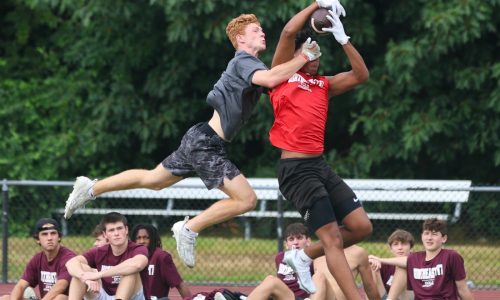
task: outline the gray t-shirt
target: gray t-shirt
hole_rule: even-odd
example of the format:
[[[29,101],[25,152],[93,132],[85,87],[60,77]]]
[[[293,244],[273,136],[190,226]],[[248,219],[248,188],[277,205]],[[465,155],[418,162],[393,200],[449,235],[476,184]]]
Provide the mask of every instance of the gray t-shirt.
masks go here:
[[[252,77],[255,71],[260,70],[267,70],[266,65],[256,57],[251,55],[244,51],[237,51],[234,58],[228,64],[226,70],[222,73],[221,77],[214,86],[213,90],[207,95],[207,103],[217,111],[221,119],[221,124],[226,140],[231,141],[240,128],[249,118],[257,102],[264,90],[263,87],[252,84]]]

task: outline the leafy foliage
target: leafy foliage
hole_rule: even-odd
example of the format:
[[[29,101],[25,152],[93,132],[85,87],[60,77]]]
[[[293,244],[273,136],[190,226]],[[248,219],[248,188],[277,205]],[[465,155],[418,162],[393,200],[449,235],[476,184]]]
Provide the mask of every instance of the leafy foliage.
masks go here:
[[[243,12],[251,12],[258,15],[266,32],[269,50],[262,54],[263,61],[269,63],[282,27],[291,16],[311,1],[152,0],[148,1],[48,0],[8,0],[0,2],[0,119],[1,148],[0,173],[4,178],[70,179],[80,174],[101,177],[129,168],[151,168],[177,147],[185,130],[193,124],[208,119],[213,111],[205,104],[205,97],[235,52],[225,35],[225,26],[229,20]],[[354,91],[333,99],[327,131],[325,157],[343,177],[402,178],[467,178],[479,183],[498,183],[498,168],[500,164],[500,64],[498,57],[499,0],[399,1],[376,1],[344,0],[348,15],[343,21],[347,32],[369,66],[372,78]],[[267,141],[267,132],[272,123],[272,110],[264,96],[252,119],[229,147],[230,155],[247,176],[274,176],[274,167],[279,154]],[[323,53],[321,71],[326,75],[350,69],[340,46],[330,37],[318,37]]]

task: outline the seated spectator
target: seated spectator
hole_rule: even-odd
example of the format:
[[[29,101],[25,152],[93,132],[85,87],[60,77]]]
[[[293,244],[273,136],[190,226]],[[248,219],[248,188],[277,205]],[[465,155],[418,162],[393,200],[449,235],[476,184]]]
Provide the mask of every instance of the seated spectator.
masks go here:
[[[277,277],[269,276],[248,295],[248,300],[266,300],[270,298],[275,299],[282,299],[286,300],[293,299],[308,299],[315,300],[326,299],[326,293],[327,283],[323,273],[315,273],[312,265],[310,270],[313,275],[313,280],[316,287],[316,292],[311,295],[306,292],[299,287],[297,276],[295,272],[284,260],[284,252],[279,252],[275,258],[275,263],[277,271]],[[301,249],[310,245],[311,241],[308,229],[304,224],[298,223],[294,223],[287,226],[284,233],[285,243],[286,250],[293,249]]]
[[[59,224],[56,220],[48,218],[42,218],[36,222],[33,236],[40,247],[42,251],[34,255],[28,263],[21,278],[14,287],[10,295],[5,295],[0,298],[2,300],[10,300],[28,298],[32,298],[37,295],[29,293],[29,289],[38,285],[41,298],[45,300],[57,299],[58,300],[64,300],[68,299],[68,288],[71,277],[65,265],[68,260],[75,256],[74,252],[65,247],[60,244],[62,236]]]
[[[397,229],[389,236],[387,242],[394,257],[408,256],[414,245],[414,236],[409,232],[401,229]],[[373,275],[377,284],[377,288],[382,298],[386,298],[392,284],[396,268],[395,266],[387,264],[382,264],[380,270],[373,271]],[[413,299],[413,292],[408,290],[405,288],[400,295],[394,295],[401,300],[409,300]]]
[[[466,283],[466,275],[463,258],[456,251],[449,249],[444,249],[443,246],[447,239],[447,225],[445,221],[432,218],[424,221],[422,228],[421,239],[424,245],[425,251],[410,253],[408,257],[404,256],[391,258],[381,258],[370,255],[370,262],[374,270],[380,269],[382,264],[389,264],[397,267],[387,299],[396,299],[397,295],[405,288],[405,284],[414,291],[415,299],[434,299],[465,300],[474,299]]]
[[[100,223],[104,226],[104,234],[110,244],[99,247],[94,247],[86,252],[71,259],[66,264],[68,270],[72,277],[69,295],[70,299],[82,299],[91,300],[95,299],[104,300],[118,299],[145,300],[142,283],[147,281],[148,249],[143,246],[128,240],[128,223],[126,217],[119,213],[115,212],[105,214]]]
[[[380,300],[381,298],[377,291],[376,284],[374,280],[368,258],[368,252],[363,248],[357,245],[353,245],[344,249],[344,253],[351,271],[355,280],[359,273],[366,294],[369,300]],[[326,289],[327,293],[326,299],[331,300],[337,299],[341,300],[345,300],[347,299],[333,276],[329,271],[326,262],[325,255],[314,260],[315,273],[322,272],[329,283],[329,288]]]
[[[131,239],[138,244],[143,245],[148,248],[148,254],[149,260],[147,281],[143,283],[144,287],[144,292],[147,300],[168,300],[170,288],[175,287],[183,298],[191,296],[191,292],[187,283],[183,281],[174,263],[170,254],[162,249],[161,239],[157,229],[153,225],[145,224],[138,224],[132,229]]]
[[[99,223],[99,224],[96,225],[92,233],[92,235],[95,239],[93,246],[96,247],[98,247],[109,244],[108,243],[108,241],[104,233],[104,229],[103,225]]]

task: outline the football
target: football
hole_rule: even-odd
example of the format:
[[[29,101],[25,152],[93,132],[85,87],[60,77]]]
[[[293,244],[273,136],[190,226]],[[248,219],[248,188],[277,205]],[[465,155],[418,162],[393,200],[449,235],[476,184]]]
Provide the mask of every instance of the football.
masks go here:
[[[315,10],[311,16],[310,22],[312,29],[316,32],[320,34],[324,34],[328,32],[322,31],[322,28],[327,28],[332,26],[331,22],[326,18],[329,14],[329,13],[328,9],[324,8],[317,8],[319,9]]]

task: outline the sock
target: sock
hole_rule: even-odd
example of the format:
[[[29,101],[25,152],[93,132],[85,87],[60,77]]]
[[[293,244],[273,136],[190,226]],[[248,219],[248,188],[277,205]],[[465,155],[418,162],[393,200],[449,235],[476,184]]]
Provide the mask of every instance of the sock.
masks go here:
[[[95,199],[94,192],[93,193],[93,188],[91,188],[93,187],[89,188],[88,193],[89,196],[93,199]]]
[[[301,261],[305,263],[309,264],[313,261],[312,260],[305,252],[304,249],[302,249],[298,252],[298,256]]]
[[[199,234],[195,232],[190,229],[186,226],[184,226],[184,228],[185,232],[190,236],[195,237],[199,236],[197,235]]]

